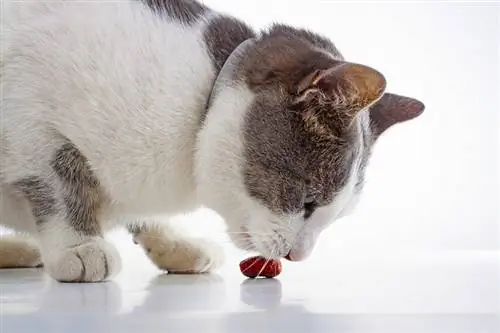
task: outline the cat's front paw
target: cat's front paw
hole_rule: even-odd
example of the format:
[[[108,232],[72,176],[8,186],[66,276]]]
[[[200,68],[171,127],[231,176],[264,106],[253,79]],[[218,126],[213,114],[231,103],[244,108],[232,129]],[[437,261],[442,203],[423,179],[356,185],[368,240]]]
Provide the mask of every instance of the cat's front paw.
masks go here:
[[[58,253],[56,256],[52,255],[46,260],[46,268],[51,276],[55,279],[62,282],[101,282],[109,279],[119,272],[121,265],[121,261],[118,253],[114,246],[101,239],[97,239],[87,243],[65,249],[62,253]]]
[[[202,239],[189,239],[171,240],[146,236],[144,238],[140,235],[134,240],[142,245],[148,256],[157,267],[170,273],[187,274],[193,274],[213,272],[223,264],[224,256],[222,248],[218,245],[212,242]]]

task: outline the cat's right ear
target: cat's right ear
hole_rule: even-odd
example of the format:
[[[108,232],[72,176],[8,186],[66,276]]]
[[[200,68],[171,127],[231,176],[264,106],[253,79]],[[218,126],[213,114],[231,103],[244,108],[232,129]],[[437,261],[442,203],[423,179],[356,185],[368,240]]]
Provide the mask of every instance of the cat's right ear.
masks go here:
[[[370,120],[372,131],[376,139],[378,137],[389,128],[395,124],[404,122],[415,118],[421,115],[425,109],[425,105],[420,101],[416,99],[391,93],[387,93],[370,108]]]
[[[358,112],[374,103],[381,98],[384,93],[386,86],[386,79],[381,73],[370,67],[358,64],[345,62],[340,62],[339,64],[331,68],[323,70],[318,70],[308,75],[298,84],[296,94],[298,102],[305,101],[310,98],[323,98],[330,104],[339,104],[347,107],[342,109],[349,113],[348,116],[353,116]]]

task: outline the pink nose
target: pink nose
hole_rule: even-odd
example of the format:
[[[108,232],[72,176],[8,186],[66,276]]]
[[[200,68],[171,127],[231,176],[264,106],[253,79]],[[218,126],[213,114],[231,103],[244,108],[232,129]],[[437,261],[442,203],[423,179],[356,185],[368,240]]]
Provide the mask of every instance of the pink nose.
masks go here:
[[[291,252],[284,257],[287,260],[294,262],[296,262],[304,260],[307,257],[298,257],[300,258],[294,257],[291,253]]]
[[[311,253],[311,251],[301,252],[291,250],[284,258],[285,259],[294,262],[298,262],[303,261],[307,259]]]

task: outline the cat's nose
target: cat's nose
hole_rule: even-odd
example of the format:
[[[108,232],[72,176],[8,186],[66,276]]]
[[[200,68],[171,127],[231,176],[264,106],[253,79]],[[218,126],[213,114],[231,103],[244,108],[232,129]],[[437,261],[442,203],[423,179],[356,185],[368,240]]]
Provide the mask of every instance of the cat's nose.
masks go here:
[[[316,241],[317,235],[314,231],[307,233],[302,233],[295,241],[287,255],[283,258],[293,262],[297,262],[306,260],[311,254],[314,248]]]
[[[289,260],[287,261],[298,262],[303,261],[308,258],[311,252],[311,250],[308,250],[303,252],[299,252],[295,250],[291,250],[285,257],[284,255],[284,259]]]

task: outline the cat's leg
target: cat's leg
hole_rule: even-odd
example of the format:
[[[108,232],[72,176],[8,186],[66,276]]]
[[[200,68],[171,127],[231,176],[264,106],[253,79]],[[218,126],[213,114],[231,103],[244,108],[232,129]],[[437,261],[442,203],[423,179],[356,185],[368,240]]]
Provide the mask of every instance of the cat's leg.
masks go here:
[[[22,234],[16,235],[0,235],[0,268],[30,268],[42,266],[40,250],[33,237],[27,235],[36,233],[35,222],[30,207],[29,202],[22,197],[14,195],[13,190],[4,184],[0,185],[0,225],[6,226]]]
[[[140,244],[149,258],[157,267],[170,273],[194,274],[212,272],[221,266],[224,259],[223,252],[220,246],[216,244],[203,239],[189,237],[182,234],[169,225],[142,223],[144,224],[129,225],[128,230],[133,234],[135,244]]]
[[[50,158],[51,173],[45,173],[49,176],[32,176],[16,181],[13,185],[31,204],[43,261],[46,270],[54,278],[63,282],[97,282],[107,280],[118,272],[120,267],[120,259],[116,249],[103,239],[103,216],[107,206],[108,200],[98,181],[91,170],[86,159],[72,143],[64,142]]]
[[[42,266],[41,255],[38,246],[32,239],[22,236],[0,236],[0,268],[33,268]]]

